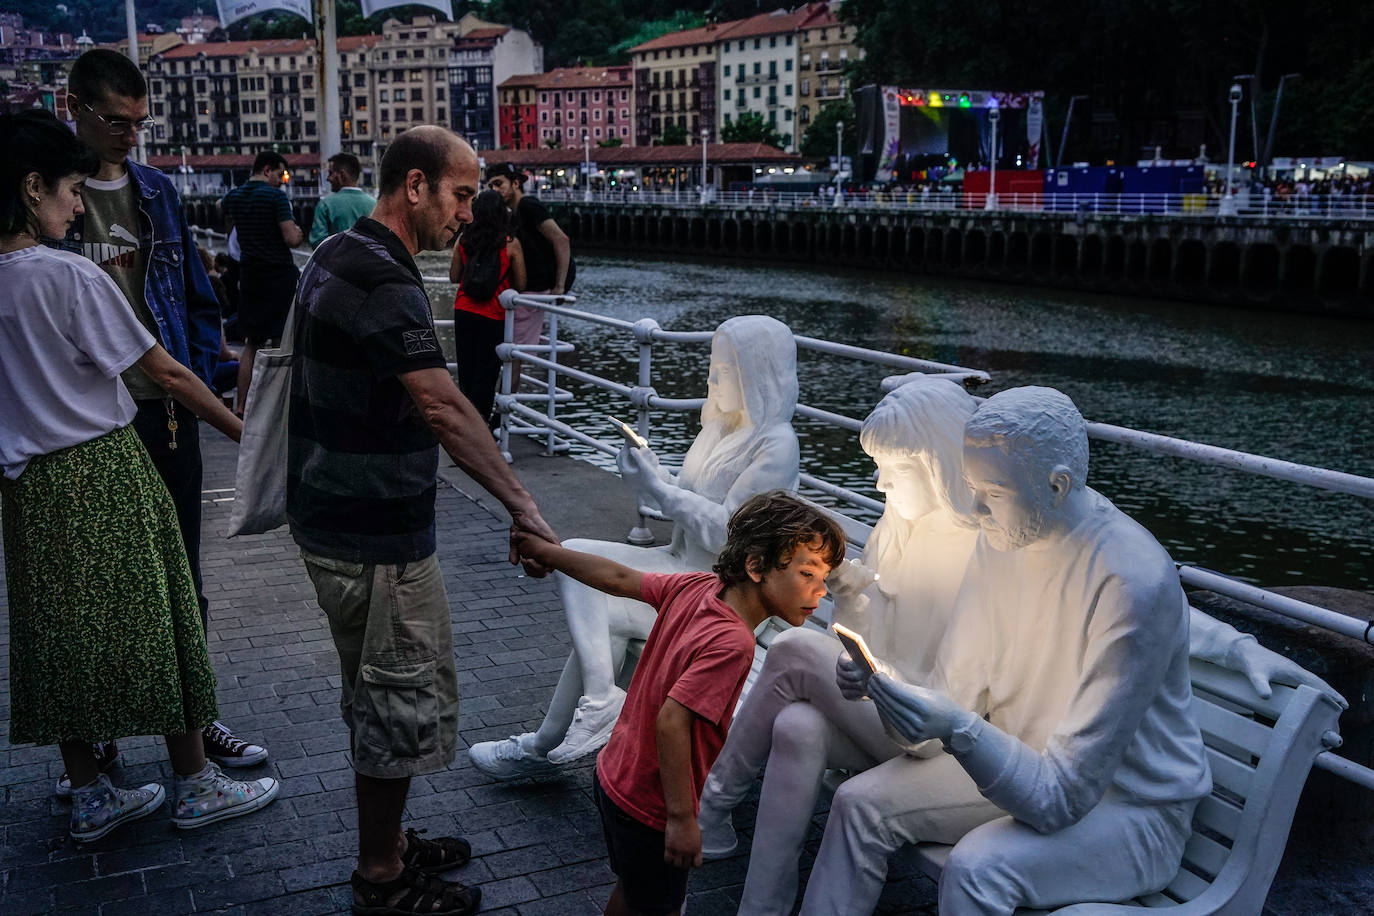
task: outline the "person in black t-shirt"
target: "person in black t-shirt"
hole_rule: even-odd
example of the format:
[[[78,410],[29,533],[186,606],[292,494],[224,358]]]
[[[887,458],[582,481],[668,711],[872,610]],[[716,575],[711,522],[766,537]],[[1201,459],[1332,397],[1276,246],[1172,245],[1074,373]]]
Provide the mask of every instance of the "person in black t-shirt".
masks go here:
[[[527,293],[560,295],[565,292],[570,278],[571,253],[570,240],[537,197],[522,192],[526,174],[511,162],[488,166],[486,174],[488,187],[498,192],[515,215],[517,228],[516,238],[520,241],[525,258],[527,275]],[[543,319],[542,312],[519,305],[515,310],[514,342],[518,344],[538,344]]]
[[[436,553],[435,515],[437,446],[502,503],[512,516],[510,561],[520,560],[515,536],[557,539],[500,453],[482,417],[457,388],[445,365],[415,253],[447,248],[462,225],[470,221],[481,174],[474,150],[446,128],[420,125],[392,141],[380,165],[380,196],[372,215],[322,242],[300,283],[291,383],[287,456],[287,512],[290,528],[329,622],[342,672],[341,713],[349,729],[359,822],[358,866],[351,879],[354,909],[367,912],[471,914],[480,907],[480,890],[436,877],[469,861],[472,848],[460,837],[425,838],[401,825],[411,778],[440,771],[452,763],[457,741],[458,697],[450,609]],[[532,576],[546,572],[536,563],[526,563]]]

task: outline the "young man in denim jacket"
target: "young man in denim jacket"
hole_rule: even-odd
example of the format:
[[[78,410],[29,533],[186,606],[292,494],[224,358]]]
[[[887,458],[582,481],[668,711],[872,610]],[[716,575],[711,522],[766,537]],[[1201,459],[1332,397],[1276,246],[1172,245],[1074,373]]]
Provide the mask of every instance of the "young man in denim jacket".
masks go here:
[[[141,72],[127,57],[105,48],[83,53],[70,72],[68,104],[80,138],[100,156],[101,166],[84,191],[85,214],[76,219],[61,247],[83,254],[101,266],[121,288],[136,314],[167,351],[209,385],[218,361],[221,342],[220,307],[186,222],[180,198],[164,173],[128,159],[141,133],[149,128],[147,89]],[[170,398],[135,366],[122,376],[138,406],[134,426],[173,498],[208,637],[208,603],[203,591],[200,562],[202,468],[197,417]],[[238,739],[218,721],[204,728],[205,756],[224,766],[252,766],[267,759],[265,748]],[[117,753],[111,741],[96,753],[103,766],[113,765]],[[70,790],[65,773],[57,785],[58,795]]]

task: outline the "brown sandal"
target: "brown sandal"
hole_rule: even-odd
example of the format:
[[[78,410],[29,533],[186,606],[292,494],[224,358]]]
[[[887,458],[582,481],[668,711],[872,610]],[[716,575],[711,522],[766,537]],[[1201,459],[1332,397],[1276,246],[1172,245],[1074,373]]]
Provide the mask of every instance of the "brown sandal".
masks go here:
[[[477,887],[469,887],[457,882],[447,882],[411,867],[405,867],[399,876],[391,881],[376,883],[366,880],[356,871],[350,876],[354,897],[353,912],[362,916],[470,916],[480,909],[481,890]]]
[[[405,834],[407,842],[406,848],[401,858],[404,865],[429,874],[437,874],[466,865],[471,860],[471,849],[468,841],[460,837],[439,837],[432,840],[420,837],[425,830],[406,829]]]

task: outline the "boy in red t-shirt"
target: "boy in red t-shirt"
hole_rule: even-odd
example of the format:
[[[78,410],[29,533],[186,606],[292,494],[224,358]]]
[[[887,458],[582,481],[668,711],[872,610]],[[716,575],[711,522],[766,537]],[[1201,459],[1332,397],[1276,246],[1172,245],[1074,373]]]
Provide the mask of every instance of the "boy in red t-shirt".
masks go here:
[[[704,780],[721,747],[754,656],[754,630],[770,615],[801,626],[826,593],[825,577],[843,559],[845,542],[839,527],[820,511],[782,491],[771,491],[746,500],[729,520],[726,542],[712,573],[647,574],[595,555],[577,552],[534,538],[521,538],[520,554],[609,594],[643,600],[659,612],[631,681],[623,708],[609,740],[598,759],[594,786],[612,867],[619,879],[604,912],[610,916],[676,914],[685,898],[688,869],[702,864],[697,810]]]

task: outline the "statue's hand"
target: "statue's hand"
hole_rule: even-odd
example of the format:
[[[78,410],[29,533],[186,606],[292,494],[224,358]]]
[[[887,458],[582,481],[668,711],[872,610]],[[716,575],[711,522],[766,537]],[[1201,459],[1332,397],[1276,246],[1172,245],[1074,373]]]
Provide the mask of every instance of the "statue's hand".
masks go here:
[[[868,691],[888,731],[905,748],[932,739],[947,740],[956,729],[967,722],[972,713],[961,708],[943,693],[923,687],[906,683],[880,671],[869,680]]]
[[[858,597],[871,585],[878,580],[878,573],[865,565],[857,557],[841,563],[832,570],[826,580],[827,588],[837,602]]]
[[[850,657],[847,652],[842,650],[838,656],[836,666],[836,684],[842,696],[848,700],[855,701],[864,699],[867,695],[871,675],[866,668],[854,662]]]
[[[1272,683],[1294,686],[1306,684],[1329,696],[1343,709],[1348,709],[1348,701],[1323,680],[1291,660],[1264,647],[1251,637],[1236,640],[1228,654],[1229,667],[1244,674],[1261,697],[1267,698],[1272,695]]]
[[[641,493],[656,498],[664,486],[671,483],[671,477],[666,469],[661,466],[655,453],[649,447],[635,448],[625,444],[617,455],[617,466],[623,478],[630,483]]]

